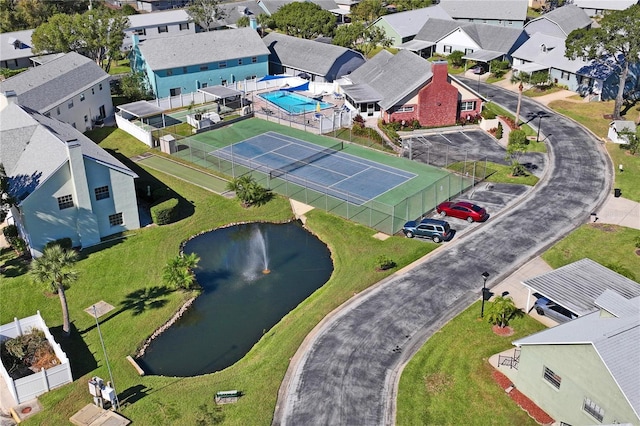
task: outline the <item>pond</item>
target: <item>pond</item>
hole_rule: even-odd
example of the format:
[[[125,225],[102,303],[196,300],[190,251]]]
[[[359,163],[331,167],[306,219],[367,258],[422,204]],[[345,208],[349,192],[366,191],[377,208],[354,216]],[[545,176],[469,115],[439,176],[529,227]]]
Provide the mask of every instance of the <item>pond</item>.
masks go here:
[[[137,360],[147,374],[185,377],[205,374],[221,370],[239,361],[264,334],[302,301],[328,281],[333,270],[331,255],[326,245],[296,222],[284,224],[257,223],[237,225],[205,233],[190,240],[184,247],[184,253],[195,253],[201,258],[196,271],[197,282],[203,287],[203,292],[178,320],[167,330],[152,341],[142,357]]]

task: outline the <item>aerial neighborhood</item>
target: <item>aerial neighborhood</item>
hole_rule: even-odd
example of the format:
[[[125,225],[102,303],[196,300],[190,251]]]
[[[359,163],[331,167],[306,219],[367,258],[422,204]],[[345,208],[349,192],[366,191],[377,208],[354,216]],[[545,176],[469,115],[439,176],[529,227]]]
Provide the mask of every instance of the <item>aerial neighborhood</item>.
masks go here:
[[[1,9],[0,38],[0,424],[80,425],[233,424],[532,424],[551,425],[640,424],[640,3],[636,0],[384,0],[83,0],[71,2],[8,1]]]

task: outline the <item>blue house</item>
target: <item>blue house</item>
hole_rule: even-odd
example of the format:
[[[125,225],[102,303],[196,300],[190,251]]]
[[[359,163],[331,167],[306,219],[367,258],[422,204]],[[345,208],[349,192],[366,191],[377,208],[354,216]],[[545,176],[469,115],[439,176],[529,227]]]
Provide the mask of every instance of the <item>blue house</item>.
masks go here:
[[[233,29],[183,35],[170,38],[150,39],[140,42],[134,38],[131,61],[133,70],[143,72],[146,76],[150,88],[158,98],[190,93],[209,86],[223,85],[246,79],[259,78],[268,75],[269,51],[256,31],[250,28]]]

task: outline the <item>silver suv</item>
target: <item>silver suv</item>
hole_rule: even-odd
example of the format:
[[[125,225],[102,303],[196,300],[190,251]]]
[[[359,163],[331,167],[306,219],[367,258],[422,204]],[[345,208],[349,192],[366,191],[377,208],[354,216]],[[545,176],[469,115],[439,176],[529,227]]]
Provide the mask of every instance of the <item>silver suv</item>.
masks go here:
[[[431,238],[433,242],[438,243],[450,239],[453,235],[453,231],[450,227],[449,223],[445,221],[436,219],[424,219],[420,222],[410,221],[404,224],[403,231],[406,237],[411,238],[415,236],[429,238]]]

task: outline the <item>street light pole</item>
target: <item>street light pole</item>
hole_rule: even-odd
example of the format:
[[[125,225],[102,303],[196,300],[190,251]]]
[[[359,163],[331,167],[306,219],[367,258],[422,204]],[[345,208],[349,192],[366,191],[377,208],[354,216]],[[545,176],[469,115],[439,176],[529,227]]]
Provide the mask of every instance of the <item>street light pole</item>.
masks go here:
[[[483,318],[484,314],[484,307],[486,296],[487,291],[486,284],[488,278],[490,274],[486,271],[481,274],[481,275],[483,279],[482,296],[481,313],[481,318]]]

